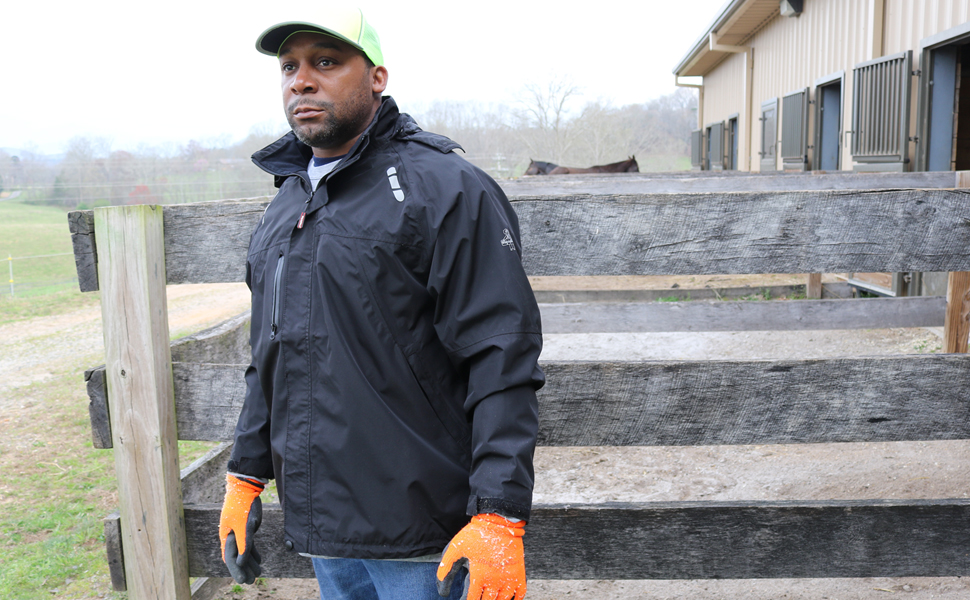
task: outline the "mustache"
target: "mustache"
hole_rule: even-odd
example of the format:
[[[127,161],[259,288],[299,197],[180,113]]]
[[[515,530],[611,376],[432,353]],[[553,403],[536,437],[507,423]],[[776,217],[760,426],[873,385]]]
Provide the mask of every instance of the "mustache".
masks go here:
[[[297,99],[288,104],[286,108],[289,114],[293,114],[299,108],[310,108],[332,111],[334,107],[333,103],[325,101],[302,99]]]

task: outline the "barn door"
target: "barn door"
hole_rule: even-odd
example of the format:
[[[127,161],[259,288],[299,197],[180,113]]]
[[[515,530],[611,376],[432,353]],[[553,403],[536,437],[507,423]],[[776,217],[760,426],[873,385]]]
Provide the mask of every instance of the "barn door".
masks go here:
[[[840,72],[816,82],[816,111],[813,168],[825,171],[835,171],[841,168],[842,110],[842,82],[844,73]]]

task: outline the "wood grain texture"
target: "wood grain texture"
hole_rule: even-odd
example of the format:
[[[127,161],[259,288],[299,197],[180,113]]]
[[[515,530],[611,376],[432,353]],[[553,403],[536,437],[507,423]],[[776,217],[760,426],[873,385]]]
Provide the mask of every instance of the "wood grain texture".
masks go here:
[[[548,382],[538,393],[540,404],[539,444],[552,446],[687,445],[809,443],[962,439],[970,438],[970,360],[966,356],[909,356],[808,360],[720,361],[654,361],[621,363],[574,362],[542,363]]]
[[[540,304],[543,333],[580,333],[712,331],[775,331],[857,329],[902,327],[938,327],[943,325],[946,302],[943,297],[914,297],[910,298],[893,298],[834,300],[750,301],[733,302],[715,301],[636,303]]]
[[[224,497],[226,467],[232,447],[232,443],[223,443],[213,449],[181,471],[180,477],[182,484],[184,503],[219,503]],[[121,525],[120,512],[116,511],[104,518],[105,542],[110,574],[115,591],[126,591],[126,584],[121,536]],[[210,599],[230,581],[210,578],[207,583],[200,579],[191,588],[192,600]]]
[[[663,299],[669,301],[673,299],[680,301],[734,299],[767,293],[771,298],[788,297],[805,292],[803,285],[774,285],[770,286],[719,288],[685,288],[606,290],[533,290],[539,304],[603,302],[615,303],[634,302],[655,302]],[[837,290],[838,297],[848,297],[852,294],[847,284],[841,283],[825,284],[826,290]]]
[[[249,363],[251,352],[249,343],[250,329],[250,311],[247,311],[212,327],[171,343],[171,353],[173,362],[233,364]]]
[[[583,194],[608,194],[709,193],[767,191],[856,190],[889,189],[935,189],[961,187],[955,184],[960,174],[951,172],[865,173],[753,173],[737,171],[696,172],[589,175],[578,175],[522,177],[514,180],[498,180],[499,184],[509,197],[542,195],[549,196]]]
[[[174,403],[170,357],[161,208],[142,205],[95,209],[95,224],[98,240],[98,256],[105,349],[105,377],[117,479],[124,484],[118,485],[127,586],[131,599],[164,598],[175,600],[189,600],[191,594],[187,572]]]
[[[127,591],[122,543],[120,512],[115,511],[103,519],[103,526],[105,541],[105,546],[112,589],[116,591]]]
[[[877,191],[756,192],[711,194],[662,194],[631,196],[575,196],[566,198],[520,199],[512,202],[520,221],[525,270],[531,275],[683,275],[834,272],[949,271],[970,270],[970,190],[887,190]]]
[[[534,505],[524,540],[528,576],[539,579],[665,579],[970,576],[970,499],[880,501],[619,503],[594,505]],[[220,509],[218,505],[187,505],[185,511],[191,576],[225,576],[216,532]],[[283,549],[282,512],[278,505],[264,505],[263,522],[255,542],[263,558],[263,576],[313,578],[310,560]]]
[[[166,269],[169,283],[216,283],[245,281],[246,257],[251,235],[271,198],[210,202],[164,206]]]
[[[806,292],[806,297],[809,299],[822,299],[822,273],[813,273],[807,275]]]
[[[539,392],[541,446],[690,445],[940,440],[970,439],[970,357],[955,354],[807,360],[591,362],[541,362],[548,381]],[[244,365],[173,364],[179,435],[182,440],[231,441],[245,392]]]
[[[97,252],[95,236],[93,211],[74,211],[67,214],[80,290],[83,292],[96,291],[98,287]]]
[[[104,382],[104,365],[84,371],[84,377],[89,403],[88,408],[92,431],[92,439],[93,447],[97,449],[107,449],[112,447],[110,419]]]
[[[951,271],[970,270],[970,190],[919,190],[775,192],[740,192],[709,194],[576,195],[565,197],[514,197],[513,206],[519,215],[526,271],[531,275],[730,274],[821,272]],[[226,201],[164,207],[167,283],[210,283],[243,281],[249,237],[267,202]]]
[[[214,600],[219,597],[223,596],[226,588],[233,583],[232,577],[206,577],[197,579],[191,586],[191,596],[192,600]]]
[[[183,503],[217,503],[223,501],[225,494],[227,468],[233,444],[229,442],[225,442],[211,450],[185,468],[181,470],[180,475]]]
[[[246,388],[244,376],[247,365],[224,365],[181,363],[173,363],[173,369],[179,439],[206,441],[232,441],[239,414],[245,398]],[[181,399],[192,399],[185,403]]]
[[[944,330],[944,351],[950,353],[967,353],[968,347],[968,336],[970,336],[970,272],[950,272],[948,276],[947,291],[947,299]]]

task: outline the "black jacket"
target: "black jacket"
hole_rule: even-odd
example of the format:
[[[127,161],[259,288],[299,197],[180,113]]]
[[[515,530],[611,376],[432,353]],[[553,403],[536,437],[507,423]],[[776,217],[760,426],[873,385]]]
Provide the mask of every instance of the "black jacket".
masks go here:
[[[247,282],[252,291],[252,363],[246,372],[247,394],[237,427],[230,471],[276,479],[285,517],[284,537],[296,551],[315,555],[366,558],[406,558],[439,552],[474,513],[495,512],[528,520],[533,484],[533,455],[537,432],[536,390],[545,382],[537,361],[541,348],[540,318],[535,299],[521,265],[517,217],[500,188],[487,175],[451,151],[459,146],[447,138],[423,131],[387,97],[373,122],[340,165],[311,193],[306,169],[312,152],[291,133],[253,155],[254,163],[274,176],[279,190],[252,235],[247,264]]]

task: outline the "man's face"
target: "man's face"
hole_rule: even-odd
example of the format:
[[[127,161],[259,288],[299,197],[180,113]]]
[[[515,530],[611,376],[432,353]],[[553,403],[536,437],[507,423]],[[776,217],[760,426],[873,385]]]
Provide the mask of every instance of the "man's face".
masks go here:
[[[346,152],[370,123],[380,103],[378,95],[386,88],[386,70],[382,67],[370,68],[361,52],[337,39],[314,33],[300,33],[293,36],[283,45],[279,56],[281,71],[284,106],[287,119],[299,140],[318,150],[324,151],[320,155],[336,155]]]

